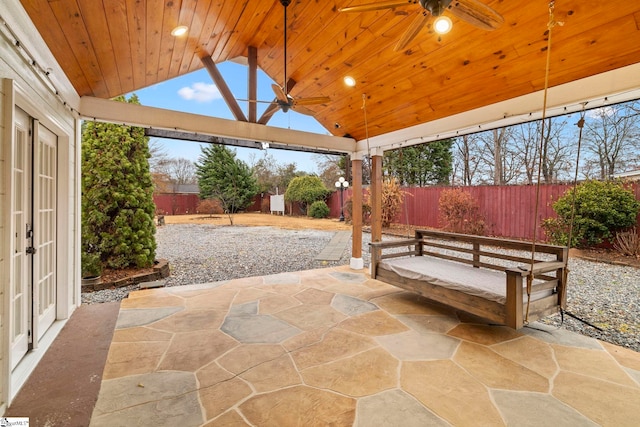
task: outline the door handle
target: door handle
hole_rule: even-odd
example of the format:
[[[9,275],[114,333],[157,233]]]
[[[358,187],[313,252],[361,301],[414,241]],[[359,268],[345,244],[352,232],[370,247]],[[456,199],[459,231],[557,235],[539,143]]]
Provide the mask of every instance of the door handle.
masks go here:
[[[31,246],[26,248],[26,252],[27,254],[31,254],[32,255],[36,253],[37,249],[34,247]]]

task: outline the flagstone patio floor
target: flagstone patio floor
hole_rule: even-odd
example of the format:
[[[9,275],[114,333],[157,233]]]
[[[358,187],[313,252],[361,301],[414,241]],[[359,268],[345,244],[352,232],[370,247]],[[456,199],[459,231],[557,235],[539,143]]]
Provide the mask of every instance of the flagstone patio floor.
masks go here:
[[[122,303],[90,426],[353,426],[501,426],[551,425],[555,426],[640,426],[640,353],[537,323],[518,331],[486,324],[376,280],[361,271],[340,267],[241,279],[208,284],[135,291]]]

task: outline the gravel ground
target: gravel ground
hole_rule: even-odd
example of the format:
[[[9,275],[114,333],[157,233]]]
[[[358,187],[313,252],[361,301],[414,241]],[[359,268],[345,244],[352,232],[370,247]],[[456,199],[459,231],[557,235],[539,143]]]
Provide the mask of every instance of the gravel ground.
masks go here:
[[[166,286],[176,286],[217,281],[348,264],[350,259],[350,245],[346,248],[341,260],[332,262],[314,260],[336,232],[309,230],[287,230],[271,227],[218,226],[212,225],[176,224],[158,228],[156,237],[158,245],[157,257],[169,260],[171,275],[166,281]],[[558,314],[545,319],[546,323],[629,348],[640,352],[640,269],[614,265],[572,258],[569,263],[568,312],[602,329],[603,332],[565,315],[563,324]],[[136,286],[82,294],[83,303],[95,303],[118,300],[126,297]],[[368,246],[370,234],[363,234],[363,255],[365,266],[369,264]]]

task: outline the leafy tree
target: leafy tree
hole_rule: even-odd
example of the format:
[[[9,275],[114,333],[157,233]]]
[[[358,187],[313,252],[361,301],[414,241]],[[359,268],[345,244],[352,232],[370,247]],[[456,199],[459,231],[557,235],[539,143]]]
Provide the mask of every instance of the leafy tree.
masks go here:
[[[416,186],[437,185],[444,185],[449,184],[453,168],[452,148],[453,142],[452,138],[439,141],[391,150],[384,153],[383,166],[386,176],[396,178],[400,185]]]
[[[152,196],[153,186],[148,162],[149,156],[148,140],[142,128],[89,121],[83,124],[82,135],[82,244],[83,252],[94,255],[83,258],[96,260],[99,256],[100,262],[111,268],[148,267],[154,264],[156,246],[154,218],[155,208]],[[123,97],[116,98],[117,101],[139,104],[138,98],[134,95],[127,100]]]
[[[222,145],[216,145],[201,148],[201,154],[196,165],[196,173],[200,190],[200,197],[204,199],[214,198],[220,201],[224,210],[229,216],[231,224],[233,224],[232,214],[244,209],[251,204],[252,199],[258,192],[256,181],[246,163],[236,157],[236,152]]]
[[[295,177],[290,183],[285,193],[285,200],[289,202],[298,202],[302,204],[306,212],[309,205],[316,201],[325,199],[331,192],[323,183],[318,176],[310,176]]]
[[[598,181],[590,180],[582,183],[575,188],[569,190],[553,204],[553,208],[559,217],[545,219],[542,225],[554,244],[568,245],[569,237],[569,230],[571,222],[573,198],[575,192],[575,211],[571,243],[571,247],[587,247],[597,245],[606,239],[610,239],[616,231],[623,230],[636,224],[637,215],[640,210],[640,203],[631,190],[625,188],[622,183],[614,181]]]

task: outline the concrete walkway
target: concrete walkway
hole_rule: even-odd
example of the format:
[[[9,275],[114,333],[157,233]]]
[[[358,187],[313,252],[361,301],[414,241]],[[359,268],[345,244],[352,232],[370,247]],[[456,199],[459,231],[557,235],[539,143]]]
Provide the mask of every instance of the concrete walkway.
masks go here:
[[[92,416],[91,426],[353,426],[501,426],[545,425],[550,426],[640,426],[640,354],[576,334],[536,324],[518,331],[485,324],[368,277],[365,273],[342,267],[241,279],[195,286],[175,287],[134,292],[123,302],[104,372],[99,398]]]
[[[88,426],[100,389],[101,380],[119,311],[119,302],[107,303],[81,306],[75,311],[18,394],[4,415],[8,417],[28,417],[31,427],[74,426]]]
[[[351,231],[337,231],[331,240],[327,245],[315,258],[317,260],[332,261],[336,261],[340,260],[342,256],[350,241],[351,235]]]

